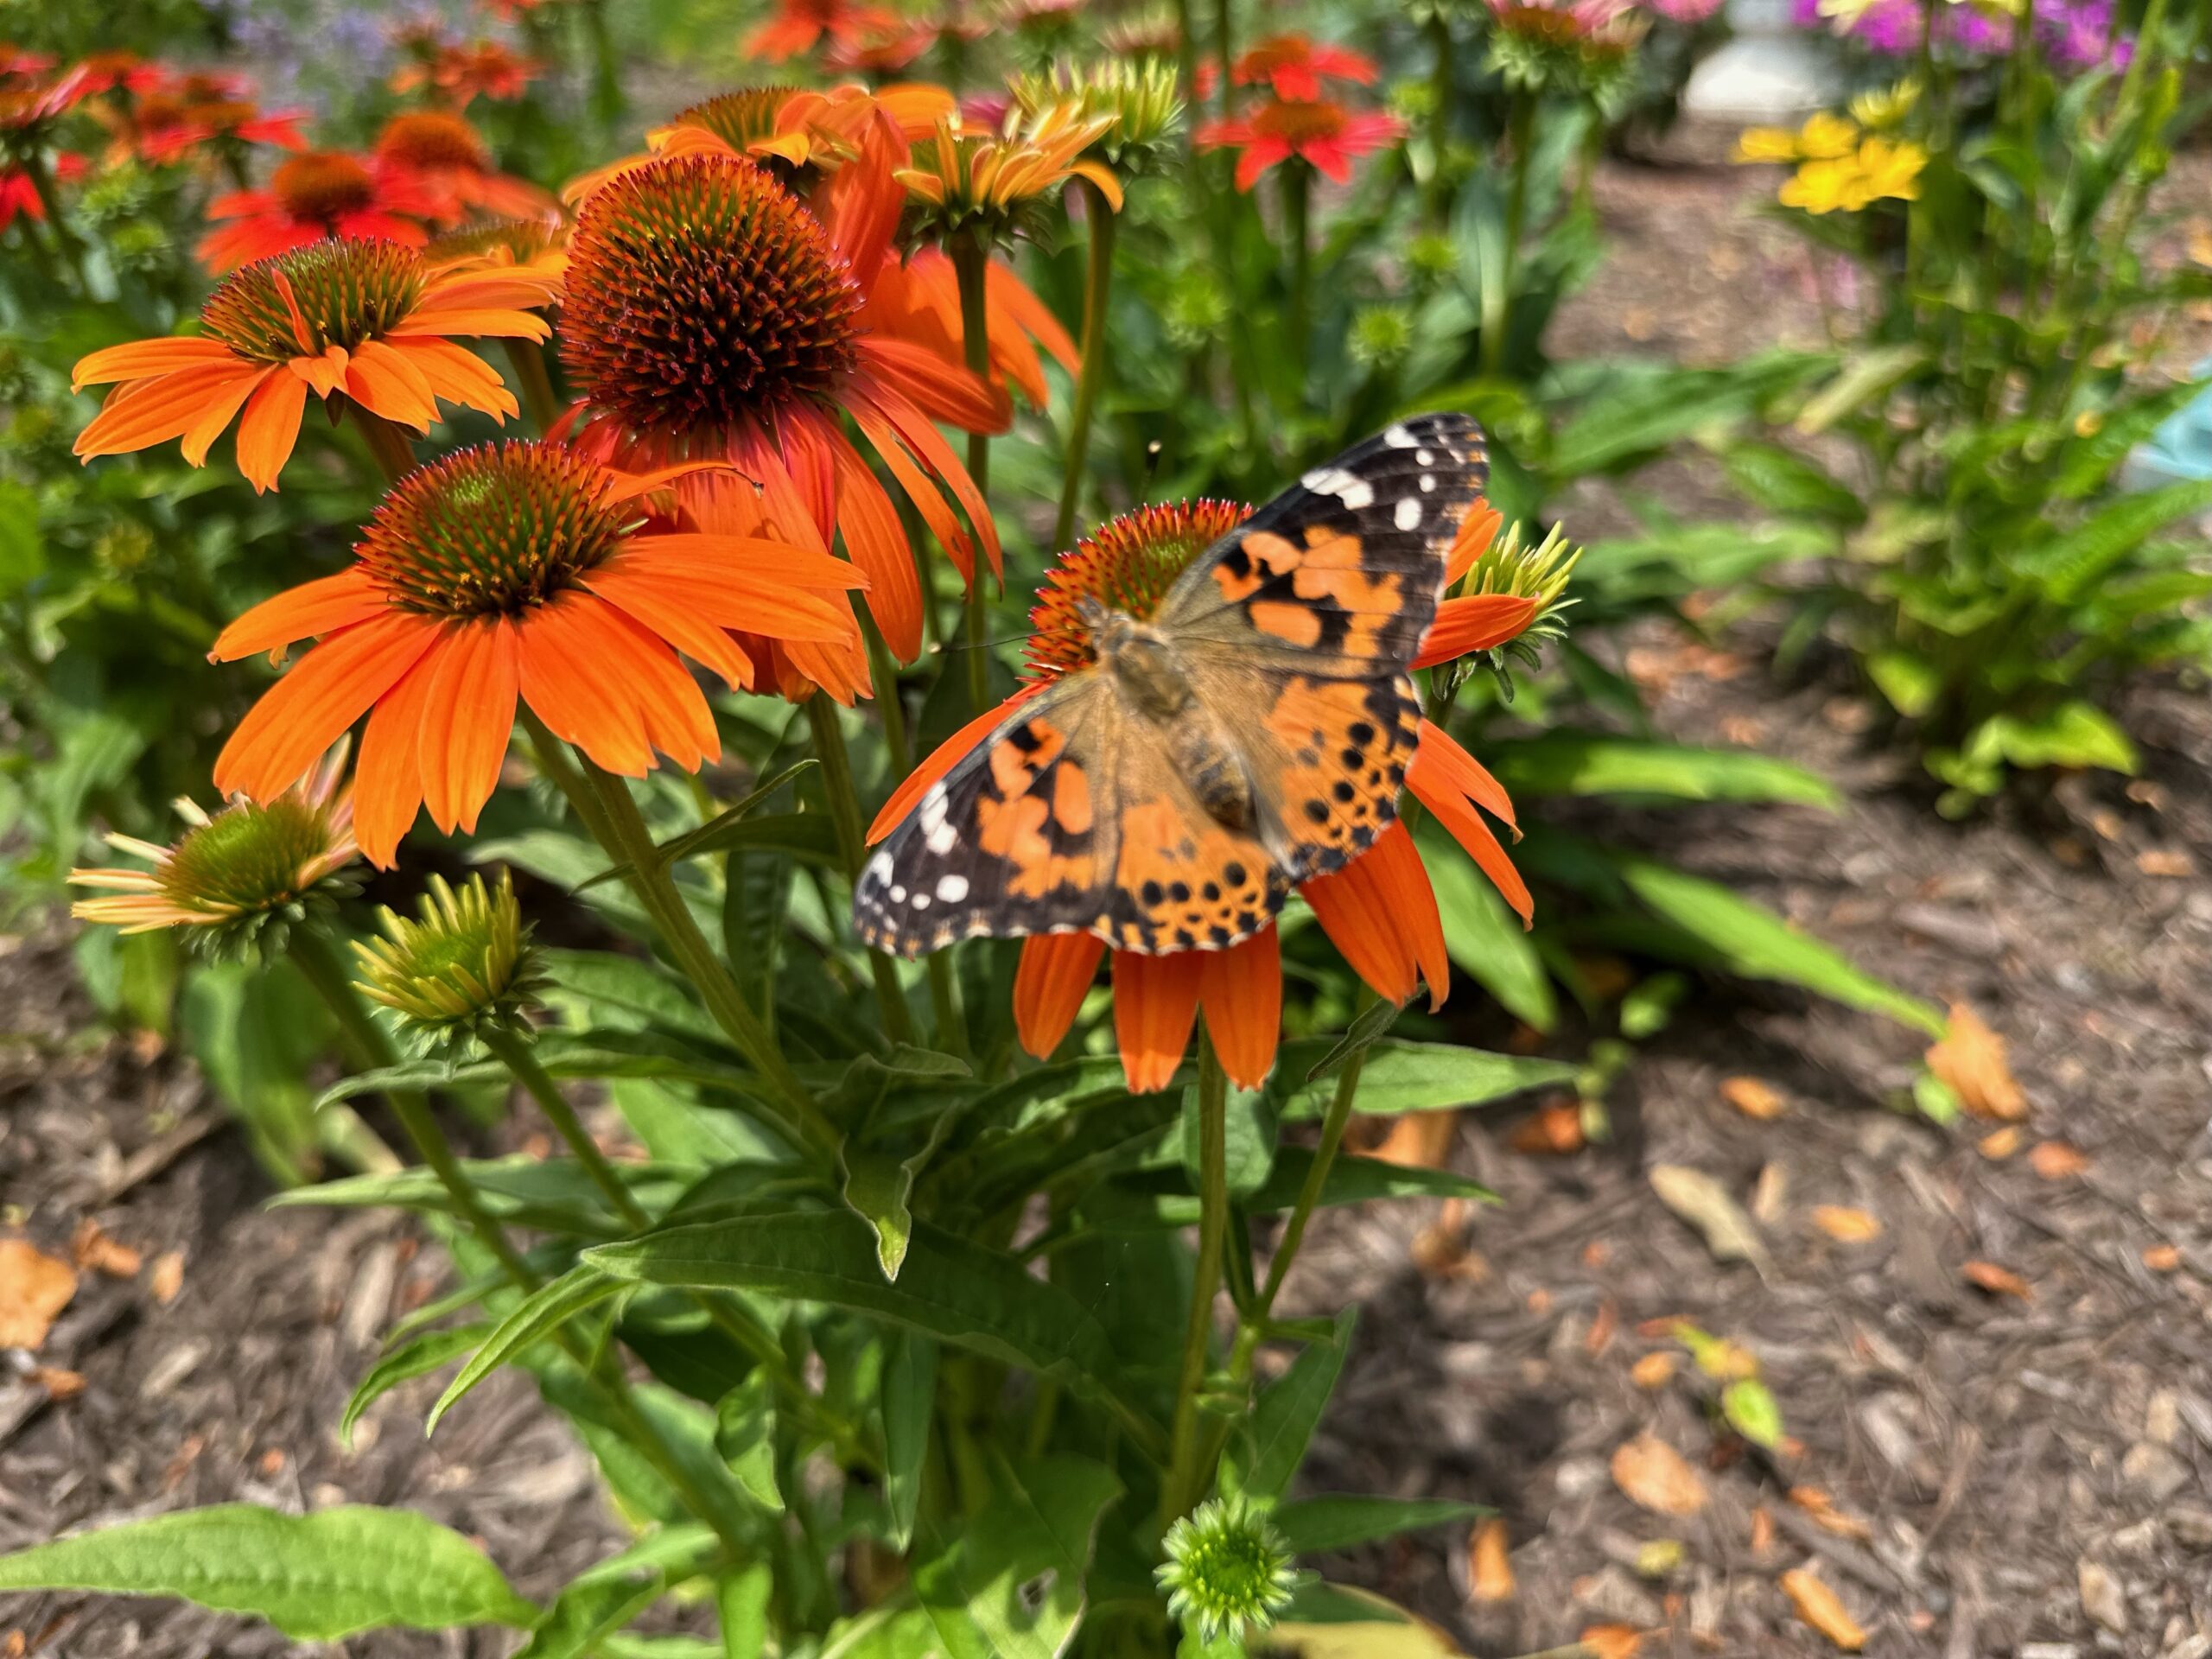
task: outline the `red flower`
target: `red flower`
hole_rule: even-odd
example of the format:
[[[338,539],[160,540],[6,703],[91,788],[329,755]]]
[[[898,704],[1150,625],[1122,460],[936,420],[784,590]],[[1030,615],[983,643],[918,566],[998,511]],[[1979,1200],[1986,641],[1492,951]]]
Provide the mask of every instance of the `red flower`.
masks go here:
[[[559,204],[550,193],[529,181],[499,171],[483,139],[464,118],[447,111],[428,110],[396,114],[382,128],[372,151],[374,162],[390,174],[416,181],[442,197],[437,217],[446,224],[481,217],[534,220],[559,214]]]
[[[277,165],[265,188],[231,192],[209,204],[210,219],[232,221],[210,232],[198,245],[199,257],[210,270],[220,274],[259,259],[327,238],[384,240],[417,248],[428,239],[424,222],[440,217],[445,200],[435,188],[368,157],[327,150],[296,154]]]
[[[1381,111],[1352,111],[1332,101],[1274,101],[1263,105],[1249,117],[1211,122],[1199,130],[1195,139],[1199,149],[1234,148],[1241,150],[1235,175],[1237,189],[1248,192],[1267,170],[1287,160],[1300,160],[1338,184],[1349,181],[1353,159],[1393,144],[1402,136],[1403,125],[1396,118]]]
[[[412,44],[421,56],[394,73],[390,84],[393,91],[403,94],[429,88],[460,108],[480,96],[497,101],[515,101],[524,96],[531,82],[543,74],[545,66],[540,60],[524,56],[499,42],[481,40],[470,44],[427,39]]]
[[[44,204],[29,174],[19,166],[0,167],[0,231],[4,231],[21,214],[37,222],[48,218]],[[54,157],[53,176],[60,182],[73,182],[81,179],[88,168],[85,158],[73,154],[62,154]]]
[[[1378,79],[1378,68],[1370,59],[1349,48],[1327,43],[1316,43],[1302,33],[1289,33],[1262,40],[1236,59],[1231,66],[1231,80],[1238,86],[1268,86],[1276,99],[1294,102],[1318,102],[1323,99],[1327,79],[1370,86]],[[1218,71],[1211,61],[1200,64],[1198,78],[1198,96],[1210,99],[1218,83]]]
[[[835,47],[857,52],[877,48],[887,41],[906,38],[905,26],[897,13],[881,6],[852,3],[850,0],[779,0],[777,15],[749,33],[740,48],[745,54],[779,63],[813,51],[825,38]]]
[[[84,77],[84,92],[93,95],[118,89],[140,94],[162,85],[169,72],[160,65],[150,63],[130,51],[118,49],[88,54],[79,62],[77,69]]]
[[[295,152],[307,148],[301,125],[308,118],[305,111],[289,110],[264,113],[251,97],[251,83],[244,77],[227,73],[196,73],[173,76],[131,101],[128,107],[103,110],[100,118],[114,137],[111,154],[118,159],[127,155],[151,166],[171,163],[203,147],[226,142],[245,144],[264,143]]]
[[[1140,620],[1148,615],[1192,557],[1249,515],[1246,507],[1217,501],[1144,508],[1105,524],[1059,561],[1039,591],[1026,684],[1014,697],[958,731],[903,782],[874,821],[871,842],[885,836],[1019,703],[1091,659],[1083,601],[1094,601]],[[1279,1038],[1282,992],[1278,932],[1272,924],[1227,950],[1144,953],[1113,949],[1111,964],[1116,1039],[1131,1090],[1165,1089],[1176,1075],[1200,1009],[1226,1073],[1242,1088],[1257,1088],[1272,1067]],[[1440,912],[1419,849],[1402,823],[1395,823],[1343,868],[1304,882],[1298,890],[1346,962],[1383,998],[1403,1003],[1426,979],[1433,1005],[1442,1002],[1450,976]],[[1483,814],[1514,824],[1512,804],[1491,776],[1440,728],[1425,722],[1404,785],[1469,854],[1525,922],[1532,913],[1532,898]],[[1034,936],[1025,940],[1012,998],[1019,1037],[1032,1055],[1048,1057],[1067,1035],[1109,945],[1087,931]],[[1492,649],[1526,630],[1539,612],[1536,601],[1507,594],[1448,600],[1438,617],[1467,651]],[[1446,564],[1454,582],[1473,565],[1498,528],[1499,516],[1484,503],[1471,513]],[[1421,666],[1446,659],[1433,643],[1419,657]]]

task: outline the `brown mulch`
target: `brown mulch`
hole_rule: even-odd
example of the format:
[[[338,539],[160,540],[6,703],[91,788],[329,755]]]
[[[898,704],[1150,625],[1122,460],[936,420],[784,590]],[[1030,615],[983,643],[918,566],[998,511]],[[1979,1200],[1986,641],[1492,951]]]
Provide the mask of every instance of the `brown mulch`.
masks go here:
[[[1452,1157],[1503,1195],[1445,1238],[1433,1205],[1326,1216],[1286,1293],[1296,1313],[1363,1305],[1359,1343],[1311,1466],[1319,1488],[1472,1497],[1498,1510],[1510,1545],[1511,1595],[1472,1600],[1464,1535],[1404,1540],[1330,1565],[1419,1609],[1485,1659],[1566,1643],[1592,1625],[1644,1630],[1643,1655],[1832,1654],[1785,1599],[1782,1574],[1809,1567],[1868,1632],[1867,1652],[1945,1659],[2212,1656],[2212,719],[2194,693],[2145,690],[2133,713],[2150,752],[2145,780],[2073,779],[2046,802],[2011,801],[1968,827],[1948,827],[1839,683],[1775,686],[1753,668],[1724,679],[1690,668],[1654,686],[1655,717],[1671,735],[1781,753],[1828,773],[1850,798],[1844,811],[1711,806],[1581,823],[1733,884],[1923,996],[1972,1004],[2004,1034],[2031,1109],[2011,1156],[1978,1150],[1992,1122],[1938,1128],[1897,1107],[1924,1044],[1881,1020],[1745,986],[1694,998],[1610,1092],[1611,1138],[1563,1158],[1511,1150],[1517,1110],[1463,1121]],[[519,1376],[494,1378],[426,1443],[418,1425],[434,1383],[403,1389],[340,1448],[335,1421],[386,1325],[442,1282],[438,1253],[396,1218],[260,1209],[268,1191],[233,1132],[218,1128],[149,1170],[131,1159],[205,1108],[189,1065],[90,1033],[60,938],[30,936],[0,960],[0,1220],[60,1255],[86,1215],[143,1257],[135,1277],[87,1274],[36,1361],[83,1379],[71,1398],[18,1369],[0,1376],[0,1549],[77,1526],[218,1501],[406,1503],[481,1539],[526,1594],[543,1594],[620,1541],[581,1452]],[[1820,310],[1789,239],[1757,217],[1745,174],[1723,166],[1607,166],[1599,183],[1614,257],[1559,321],[1558,349],[1720,361],[1760,340],[1817,339]],[[289,1644],[241,1621],[162,1603],[0,1596],[0,1638],[73,1659],[276,1654]],[[1683,1318],[1755,1355],[1792,1440],[1770,1457],[1719,1430],[1694,1366],[1645,1388],[1630,1373]],[[1654,1164],[1702,1170],[1752,1216],[1767,1260],[1725,1264],[1652,1193]],[[1613,1454],[1648,1432],[1687,1459],[1707,1497],[1683,1517],[1641,1510],[1615,1484]],[[353,1638],[358,1655],[499,1654],[511,1637]],[[1783,1114],[1760,1121],[1726,1103],[1721,1084],[1745,1076],[1779,1091]],[[1812,1222],[1821,1205],[1867,1211],[1880,1236],[1840,1243]],[[2033,1148],[2063,1140],[2087,1161],[2056,1179],[2036,1173]],[[1973,1261],[2018,1274],[2026,1299],[1969,1283]],[[153,1263],[178,1250],[184,1270],[173,1302],[156,1297]],[[1660,486],[1692,505],[1700,485],[1687,470]]]

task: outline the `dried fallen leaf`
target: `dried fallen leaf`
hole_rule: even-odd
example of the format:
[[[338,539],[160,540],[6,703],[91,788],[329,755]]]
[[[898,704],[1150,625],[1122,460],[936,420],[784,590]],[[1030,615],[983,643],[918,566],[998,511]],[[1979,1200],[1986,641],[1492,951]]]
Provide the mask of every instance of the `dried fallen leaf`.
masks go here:
[[[1616,1623],[1587,1626],[1578,1636],[1578,1642],[1593,1659],[1634,1659],[1639,1650],[1642,1636],[1631,1627]]]
[[[1676,1368],[1676,1358],[1672,1353],[1662,1351],[1645,1354],[1630,1370],[1630,1379],[1637,1388],[1649,1390],[1663,1388],[1672,1378]]]
[[[1408,1113],[1398,1118],[1382,1141],[1372,1150],[1372,1157],[1404,1166],[1436,1167],[1442,1166],[1456,1135],[1458,1113],[1451,1111]]]
[[[2171,1244],[2161,1244],[2145,1248],[2140,1258],[2144,1265],[2154,1272],[2164,1274],[2177,1271],[2182,1263],[2182,1255],[2178,1248]]]
[[[2188,851],[2180,849],[2161,849],[2145,850],[2138,855],[2135,862],[2139,871],[2148,876],[2173,879],[2186,879],[2196,874],[2195,861]]]
[[[1746,1075],[1726,1078],[1720,1085],[1720,1093],[1724,1100],[1746,1116],[1761,1121],[1771,1120],[1782,1115],[1785,1109],[1783,1098],[1772,1086],[1759,1079]]]
[[[2091,1166],[2089,1158],[2077,1148],[2063,1141],[2053,1140],[2038,1142],[2029,1153],[2028,1162],[2037,1175],[2048,1181],[2057,1181],[2083,1173]]]
[[[136,1276],[142,1263],[141,1253],[112,1239],[94,1218],[88,1217],[80,1221],[72,1237],[71,1257],[79,1269],[99,1272],[115,1278],[126,1279]]]
[[[1792,1486],[1787,1494],[1791,1503],[1806,1512],[1815,1523],[1831,1534],[1863,1542],[1872,1541],[1872,1528],[1867,1522],[1837,1508],[1830,1496],[1823,1489],[1810,1485]]]
[[[1884,1230],[1883,1224],[1877,1217],[1863,1210],[1844,1206],[1821,1205],[1815,1208],[1812,1213],[1814,1223],[1830,1237],[1842,1243],[1863,1243],[1879,1237]]]
[[[2008,1295],[2024,1300],[2032,1299],[2032,1288],[2019,1274],[1996,1264],[1981,1260],[1972,1260],[1965,1263],[1962,1269],[1964,1276],[1976,1286],[1994,1294]]]
[[[1993,1131],[1981,1139],[1977,1144],[1981,1154],[1993,1160],[2003,1160],[2017,1152],[2023,1138],[2020,1129],[2016,1126],[2008,1125]]]
[[[1492,1517],[1478,1523],[1471,1535],[1469,1543],[1469,1583],[1473,1600],[1494,1603],[1510,1599],[1515,1592],[1515,1582],[1509,1558],[1509,1541],[1506,1525],[1503,1518]]]
[[[1540,1107],[1515,1127],[1508,1143],[1516,1151],[1532,1155],[1567,1155],[1581,1150],[1586,1141],[1580,1102],[1565,1099]]]
[[[1618,1448],[1611,1460],[1611,1472],[1618,1487],[1636,1503],[1655,1512],[1680,1517],[1701,1511],[1708,1498],[1707,1490],[1700,1474],[1673,1447],[1647,1431]]]
[[[1601,1356],[1610,1344],[1618,1329],[1618,1306],[1611,1299],[1601,1301],[1584,1339],[1584,1351],[1592,1356]]]
[[[1789,1198],[1789,1178],[1787,1166],[1777,1160],[1763,1165],[1754,1183],[1749,1208],[1752,1218],[1762,1225],[1772,1225],[1781,1219],[1787,1207]]]
[[[1781,1574],[1780,1583],[1800,1619],[1828,1638],[1836,1647],[1848,1652],[1858,1652],[1866,1645],[1866,1632],[1851,1617],[1839,1596],[1808,1568],[1796,1568]]]
[[[2027,1103],[2006,1063],[2005,1041],[1965,1004],[1952,1004],[1946,1035],[1926,1051],[1925,1060],[1931,1072],[1953,1091],[1963,1109],[1976,1116],[2009,1122],[2026,1116]]]
[[[1699,1230],[1713,1256],[1719,1261],[1749,1261],[1764,1275],[1770,1265],[1767,1253],[1751,1220],[1714,1178],[1688,1166],[1664,1164],[1652,1166],[1647,1177],[1656,1194],[1672,1211]]]
[[[1750,1548],[1753,1554],[1763,1554],[1771,1548],[1775,1537],[1776,1526],[1771,1514],[1764,1504],[1753,1507],[1751,1516]]]
[[[37,1349],[43,1342],[54,1319],[73,1298],[78,1283],[77,1273],[66,1262],[42,1253],[23,1238],[0,1239],[0,1348]]]
[[[1668,1579],[1680,1568],[1686,1555],[1685,1547],[1680,1540],[1669,1538],[1647,1540],[1637,1546],[1632,1563],[1633,1571],[1641,1578],[1656,1580]]]
[[[165,1306],[173,1302],[181,1288],[184,1262],[182,1251],[171,1250],[156,1258],[149,1278],[148,1287],[158,1304]]]

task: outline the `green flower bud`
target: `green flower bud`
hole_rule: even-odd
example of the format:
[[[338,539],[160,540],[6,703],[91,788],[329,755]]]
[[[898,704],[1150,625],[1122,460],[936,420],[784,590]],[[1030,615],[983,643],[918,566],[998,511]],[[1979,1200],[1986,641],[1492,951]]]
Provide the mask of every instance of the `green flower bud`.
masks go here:
[[[1266,1630],[1290,1599],[1296,1574],[1290,1549],[1263,1514],[1251,1510],[1241,1497],[1209,1501],[1173,1525],[1162,1543],[1167,1560],[1155,1570],[1155,1579],[1167,1596],[1169,1611],[1186,1627],[1195,1625],[1202,1641],[1209,1643],[1249,1629]]]

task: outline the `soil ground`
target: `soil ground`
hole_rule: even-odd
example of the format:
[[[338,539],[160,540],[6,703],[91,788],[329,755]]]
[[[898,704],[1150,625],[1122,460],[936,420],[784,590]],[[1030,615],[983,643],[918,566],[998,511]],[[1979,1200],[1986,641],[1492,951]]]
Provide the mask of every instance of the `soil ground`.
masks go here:
[[[1838,683],[1772,684],[1755,664],[1654,637],[1634,641],[1659,726],[1684,740],[1752,746],[1823,770],[1847,792],[1844,811],[1708,807],[1593,825],[1761,898],[1916,993],[1977,1007],[2004,1033],[2031,1107],[2009,1156],[1981,1150],[1987,1122],[1940,1128],[1891,1107],[1919,1063],[1920,1040],[1872,1017],[1738,987],[1712,988],[1649,1045],[1611,1096],[1611,1138],[1567,1157],[1512,1150],[1517,1112],[1464,1119],[1449,1155],[1504,1198],[1471,1217],[1408,1204],[1326,1216],[1286,1293],[1299,1312],[1363,1304],[1361,1338],[1313,1466],[1320,1486],[1479,1499],[1503,1520],[1513,1593],[1473,1597],[1465,1536],[1428,1536],[1362,1552],[1336,1567],[1422,1611],[1475,1656],[1517,1655],[1608,1624],[1646,1631],[1644,1655],[1833,1653],[1792,1611],[1782,1576],[1809,1567],[1867,1631],[1869,1653],[1949,1659],[2212,1655],[2212,890],[2198,870],[2212,855],[2212,716],[2192,693],[2146,688],[2132,715],[2149,753],[2142,780],[2072,780],[2037,806],[2009,803],[1965,829],[1943,825],[1910,771],[1871,741],[1868,710]],[[429,1444],[415,1430],[428,1384],[401,1390],[341,1448],[334,1425],[383,1327],[439,1286],[439,1258],[397,1219],[260,1208],[268,1191],[236,1135],[213,1118],[189,1065],[90,1034],[60,934],[32,934],[0,958],[0,1186],[9,1225],[58,1250],[88,1216],[144,1259],[133,1278],[90,1274],[36,1360],[0,1376],[0,1549],[84,1524],[224,1500],[405,1503],[482,1538],[527,1594],[554,1586],[622,1535],[595,1496],[585,1458],[518,1378],[495,1379]],[[1557,324],[1561,353],[1631,351],[1718,362],[1746,343],[1817,339],[1820,302],[1792,242],[1753,211],[1763,181],[1719,163],[1719,145],[1692,141],[1671,167],[1609,163],[1599,185],[1612,257]],[[164,1659],[286,1652],[281,1637],[170,1604],[0,1597],[4,1651]],[[1792,1439],[1771,1459],[1716,1432],[1694,1369],[1653,1379],[1672,1319],[1686,1319],[1756,1355]],[[1761,1260],[1720,1262],[1650,1187],[1658,1164],[1708,1174],[1753,1217]],[[1706,1496],[1695,1513],[1666,1516],[1633,1504],[1614,1479],[1615,1452],[1648,1433],[1681,1452]],[[499,1653],[509,1637],[357,1638],[359,1655]],[[1755,1120],[1726,1103],[1722,1083],[1748,1076],[1779,1094],[1782,1116]],[[1822,1205],[1866,1211],[1879,1236],[1846,1244],[1814,1224]],[[2015,1274],[2025,1296],[1986,1292],[1966,1276],[1974,1262]],[[162,1302],[152,1264],[180,1252],[181,1288]],[[1683,507],[1701,505],[1700,480],[1683,470],[1663,484]]]

